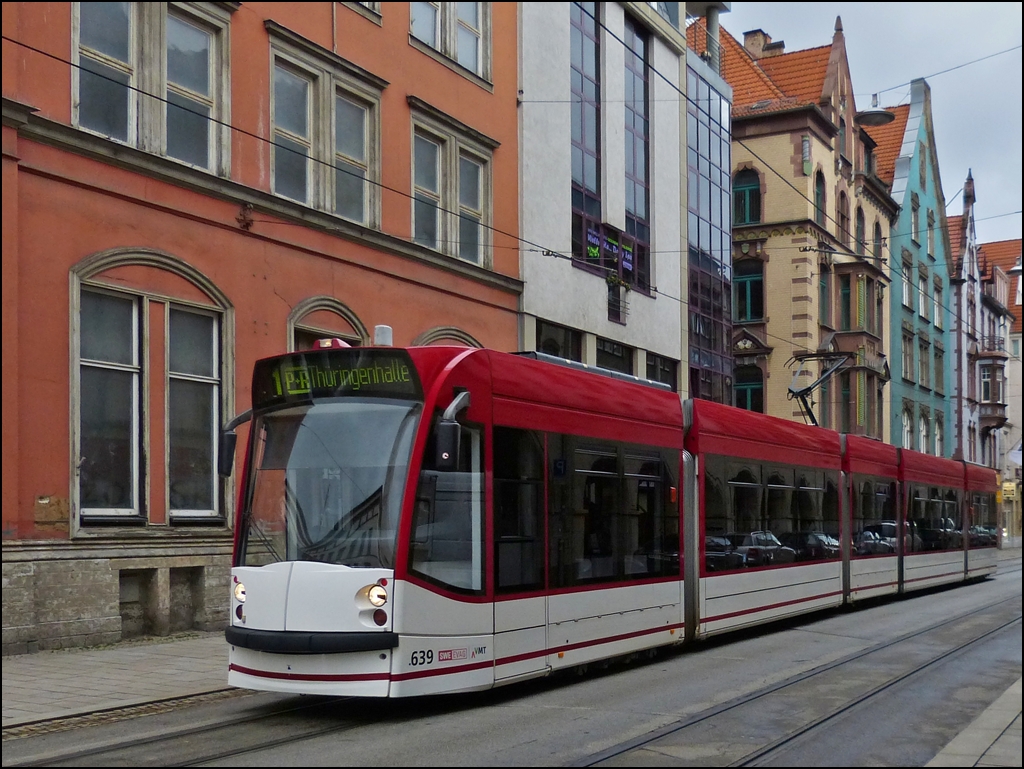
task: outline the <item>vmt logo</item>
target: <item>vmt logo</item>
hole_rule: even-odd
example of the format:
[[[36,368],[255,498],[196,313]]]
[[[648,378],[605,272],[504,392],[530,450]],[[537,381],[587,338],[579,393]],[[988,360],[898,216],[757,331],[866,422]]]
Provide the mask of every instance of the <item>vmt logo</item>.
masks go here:
[[[487,656],[487,646],[480,646],[476,647],[472,650],[472,658],[476,658],[478,656]]]

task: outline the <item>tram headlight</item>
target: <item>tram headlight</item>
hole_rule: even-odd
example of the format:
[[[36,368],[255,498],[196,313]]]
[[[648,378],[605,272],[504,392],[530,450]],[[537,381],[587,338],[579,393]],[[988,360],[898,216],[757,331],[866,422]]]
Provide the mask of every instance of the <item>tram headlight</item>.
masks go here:
[[[367,597],[370,603],[376,607],[382,607],[387,601],[388,597],[386,589],[382,586],[378,584],[374,584],[367,589]]]
[[[233,593],[235,600],[243,604],[246,600],[246,590],[244,584],[240,582],[236,582],[233,589]]]

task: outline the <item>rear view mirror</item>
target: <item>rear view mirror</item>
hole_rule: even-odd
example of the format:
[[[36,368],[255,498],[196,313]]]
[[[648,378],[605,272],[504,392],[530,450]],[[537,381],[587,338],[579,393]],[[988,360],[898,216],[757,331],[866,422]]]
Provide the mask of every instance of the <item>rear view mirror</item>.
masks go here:
[[[224,478],[230,477],[232,473],[237,437],[234,431],[238,426],[250,420],[252,416],[252,409],[243,412],[224,425],[219,437],[218,456],[218,475]]]
[[[237,441],[237,435],[233,432],[221,432],[219,442],[218,465],[218,474],[222,477],[226,478],[231,477]]]

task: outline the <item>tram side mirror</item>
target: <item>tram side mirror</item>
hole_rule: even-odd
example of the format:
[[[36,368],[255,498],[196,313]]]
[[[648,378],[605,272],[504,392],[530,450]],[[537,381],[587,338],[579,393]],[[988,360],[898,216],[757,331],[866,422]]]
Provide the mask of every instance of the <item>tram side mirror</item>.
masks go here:
[[[226,478],[230,477],[232,473],[236,446],[237,442],[237,434],[233,432],[221,432],[219,439],[218,473],[221,477]]]
[[[435,465],[437,470],[448,472],[457,470],[460,453],[461,426],[458,422],[441,419],[436,426],[436,450]]]
[[[232,473],[237,437],[235,430],[238,426],[250,420],[252,416],[252,410],[250,409],[239,414],[223,426],[219,437],[218,454],[218,475],[224,478],[230,477]]]

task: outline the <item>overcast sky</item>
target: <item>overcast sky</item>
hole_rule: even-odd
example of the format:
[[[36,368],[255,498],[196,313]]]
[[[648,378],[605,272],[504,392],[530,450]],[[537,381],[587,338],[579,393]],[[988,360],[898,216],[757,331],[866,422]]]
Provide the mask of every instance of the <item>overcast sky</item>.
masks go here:
[[[841,15],[857,109],[869,108],[872,94],[878,92],[881,107],[909,103],[909,81],[923,76],[931,86],[934,124],[942,185],[949,215],[962,213],[962,186],[970,168],[975,182],[977,231],[980,243],[1022,237],[1022,3],[858,3],[732,2],[732,11],[720,15],[721,24],[742,43],[743,32],[760,28],[775,41],[784,40],[786,52],[830,44],[837,15]]]

